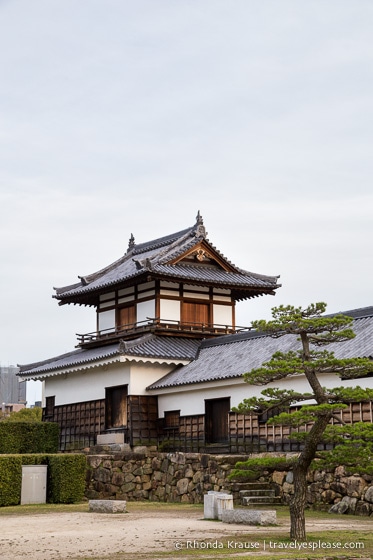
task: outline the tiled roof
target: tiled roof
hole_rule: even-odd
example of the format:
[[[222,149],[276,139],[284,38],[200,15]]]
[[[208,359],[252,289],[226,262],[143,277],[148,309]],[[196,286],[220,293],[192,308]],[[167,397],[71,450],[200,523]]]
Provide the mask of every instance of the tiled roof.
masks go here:
[[[269,360],[275,351],[286,352],[299,349],[299,343],[294,335],[285,335],[279,338],[275,338],[252,331],[251,332],[230,335],[203,341],[197,358],[190,363],[173,371],[151,385],[148,389],[154,390],[193,384],[241,377],[244,373],[260,366],[264,362]],[[367,357],[373,357],[373,307],[344,313],[355,317],[353,327],[356,338],[343,342],[330,344],[327,350],[334,351],[336,358]]]
[[[63,371],[81,369],[88,367],[93,367],[98,363],[102,364],[103,361],[119,361],[120,356],[125,356],[129,359],[134,358],[142,358],[145,360],[153,359],[158,360],[174,361],[176,364],[193,359],[197,352],[200,342],[194,339],[185,339],[165,336],[165,337],[149,334],[131,341],[121,341],[115,344],[88,349],[81,349],[40,362],[26,365],[20,365],[20,376],[30,378],[48,376],[53,374],[57,375]]]
[[[27,376],[67,369],[68,368],[75,368],[88,365],[103,360],[112,358],[119,355],[119,345],[117,343],[111,345],[89,349],[90,350],[80,349],[39,362],[25,365],[19,365],[20,369],[19,376]]]
[[[180,278],[181,280],[201,282],[206,281],[226,286],[245,287],[275,288],[276,284],[270,277],[265,277],[248,272],[234,273],[211,267],[203,267],[180,265],[157,265],[153,268],[153,272],[157,272],[163,276],[167,276]]]
[[[183,338],[168,336],[159,336],[151,334],[142,337],[134,341],[123,341],[121,345],[121,353],[127,356],[148,357],[171,360],[191,360],[195,358],[200,345],[200,341],[196,339]]]
[[[267,276],[245,271],[235,266],[206,239],[206,233],[201,216],[198,214],[196,224],[191,227],[155,240],[140,244],[135,244],[133,238],[131,238],[127,253],[121,258],[103,269],[92,274],[79,278],[81,282],[56,289],[55,297],[63,303],[70,302],[95,292],[109,288],[124,282],[130,281],[142,276],[167,277],[174,280],[194,282],[198,284],[213,283],[224,285],[228,287],[257,288],[265,292],[272,291],[279,287],[277,283],[278,276]],[[188,266],[170,263],[203,241],[210,248],[213,253],[226,263],[229,271],[225,271],[217,266]]]

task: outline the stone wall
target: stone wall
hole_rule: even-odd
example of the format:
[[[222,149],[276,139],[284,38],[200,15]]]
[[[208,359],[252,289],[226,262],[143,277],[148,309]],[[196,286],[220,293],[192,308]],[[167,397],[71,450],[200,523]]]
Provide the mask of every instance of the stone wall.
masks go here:
[[[204,494],[211,490],[218,491],[229,490],[227,477],[233,468],[237,460],[244,460],[248,457],[228,456],[215,456],[190,453],[186,454],[182,453],[130,453],[108,455],[87,455],[88,468],[86,498],[94,499],[149,500],[167,502],[202,503]]]
[[[330,472],[316,470],[308,474],[308,482],[307,499],[309,506],[318,509],[331,509],[337,513],[351,513],[359,515],[373,515],[373,477],[368,475],[351,474],[347,473],[345,467],[341,466]],[[269,475],[269,480],[275,484],[284,503],[288,503],[294,491],[293,478],[293,472],[275,471]]]
[[[87,499],[117,499],[131,501],[148,500],[166,502],[203,503],[203,497],[209,490],[228,492],[232,492],[236,503],[239,499],[240,484],[229,481],[228,476],[237,462],[247,459],[247,456],[230,456],[189,453],[160,453],[144,450],[135,452],[87,455],[88,470],[87,474],[86,495]],[[348,474],[343,467],[338,467],[334,472],[316,471],[310,473],[308,479],[308,506],[318,509],[327,509],[331,507],[342,513],[354,513],[360,515],[373,515],[373,477],[359,474]],[[264,472],[258,482],[270,482],[276,489],[276,494],[281,496],[283,502],[288,503],[294,490],[292,471]]]

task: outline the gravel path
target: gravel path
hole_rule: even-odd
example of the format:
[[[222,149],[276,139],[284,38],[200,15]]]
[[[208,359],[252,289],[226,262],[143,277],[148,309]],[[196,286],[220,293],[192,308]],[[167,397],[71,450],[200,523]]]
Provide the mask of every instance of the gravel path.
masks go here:
[[[131,504],[127,503],[128,514],[103,514],[88,512],[56,512],[40,514],[14,515],[2,515],[0,521],[0,558],[5,560],[59,560],[81,558],[96,558],[102,560],[116,553],[124,552],[128,554],[145,553],[155,557],[157,553],[175,551],[175,559],[179,550],[190,548],[204,548],[209,541],[216,542],[218,547],[221,538],[230,537],[234,548],[235,538],[244,535],[248,543],[259,542],[261,549],[265,540],[270,538],[271,533],[289,532],[289,524],[287,520],[281,520],[278,527],[251,527],[204,520],[202,510],[181,509],[164,511],[155,508],[131,511]],[[345,517],[332,518],[325,528],[325,520],[313,520],[307,524],[307,531],[315,531],[335,528],[341,530],[371,531],[373,524],[371,518]]]

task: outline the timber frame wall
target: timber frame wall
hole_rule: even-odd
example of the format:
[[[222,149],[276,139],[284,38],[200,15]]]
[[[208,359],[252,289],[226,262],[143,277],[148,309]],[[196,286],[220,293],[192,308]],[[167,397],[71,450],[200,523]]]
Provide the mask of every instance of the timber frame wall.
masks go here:
[[[179,427],[165,428],[164,423],[160,420],[160,429],[161,437],[159,438],[161,450],[191,452],[230,453],[291,452],[296,452],[302,450],[302,444],[289,439],[290,430],[288,426],[275,426],[259,421],[259,417],[254,415],[246,415],[230,412],[228,416],[228,439],[226,443],[206,444],[205,437],[205,430],[204,415],[180,417]],[[348,424],[359,422],[373,422],[373,402],[361,402],[359,403],[351,403],[348,408],[339,413],[342,421]],[[319,449],[331,449],[331,444],[320,444]],[[332,424],[338,424],[337,420],[332,419]],[[312,423],[306,426],[308,431],[311,427]]]
[[[151,444],[157,444],[157,423],[158,413],[157,398],[152,396],[129,396],[127,403],[127,426],[112,430],[105,430],[105,399],[55,406],[48,416],[43,408],[43,421],[58,423],[60,428],[60,451],[71,451],[96,446],[97,435],[114,431],[124,433],[124,441],[130,445]]]
[[[230,412],[228,416],[228,441],[215,444],[205,444],[205,415],[181,416],[177,427],[166,428],[163,419],[158,419],[157,396],[129,396],[128,401],[128,426],[117,430],[124,433],[124,441],[132,445],[158,445],[161,451],[173,451],[215,453],[243,453],[300,451],[302,444],[289,440],[289,426],[273,426],[259,422],[257,416],[245,415]],[[97,435],[105,432],[105,399],[58,406],[54,407],[52,414],[47,417],[43,409],[43,420],[57,422],[60,427],[60,451],[68,451],[95,446]],[[373,402],[368,402],[350,403],[348,408],[340,412],[341,418],[345,423],[366,422],[373,422]],[[328,449],[327,445],[322,444],[319,449]],[[333,419],[334,424],[339,423]]]

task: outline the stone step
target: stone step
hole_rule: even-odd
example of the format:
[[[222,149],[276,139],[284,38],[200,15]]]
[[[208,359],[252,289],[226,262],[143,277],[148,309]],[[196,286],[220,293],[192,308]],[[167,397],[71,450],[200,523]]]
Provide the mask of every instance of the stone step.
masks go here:
[[[275,490],[270,488],[269,489],[243,490],[240,491],[239,494],[241,498],[248,496],[275,496]]]
[[[273,496],[275,495],[271,496],[247,496],[242,498],[242,505],[243,505],[247,506],[256,504],[259,505],[264,505],[264,504],[268,505],[281,504],[281,498],[278,496]]]
[[[272,489],[273,487],[270,483],[254,482],[234,482],[230,484],[232,491],[241,492],[239,491],[246,490],[253,490]]]

